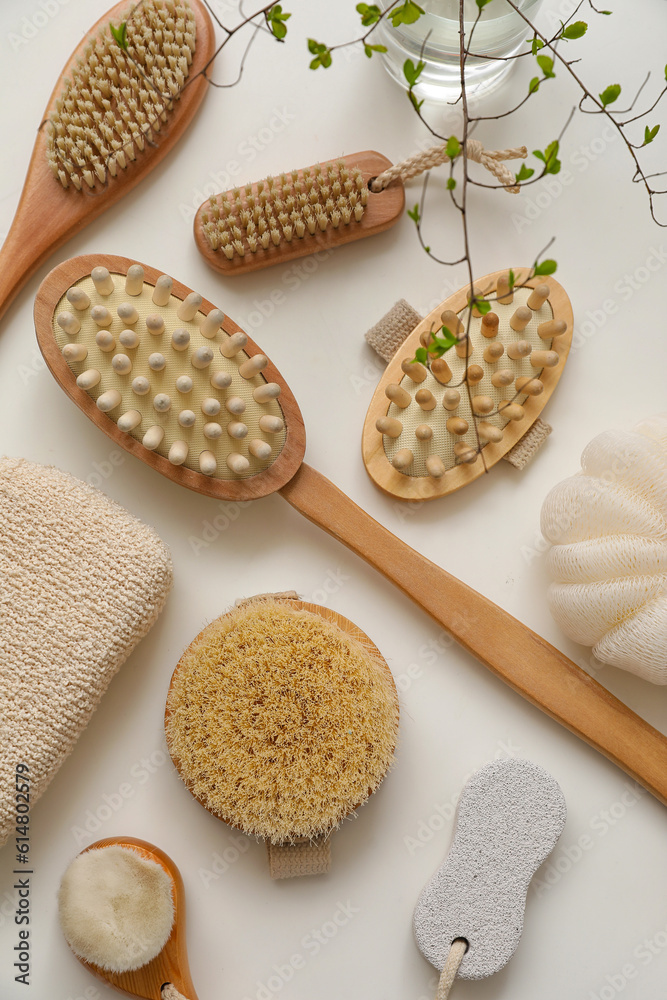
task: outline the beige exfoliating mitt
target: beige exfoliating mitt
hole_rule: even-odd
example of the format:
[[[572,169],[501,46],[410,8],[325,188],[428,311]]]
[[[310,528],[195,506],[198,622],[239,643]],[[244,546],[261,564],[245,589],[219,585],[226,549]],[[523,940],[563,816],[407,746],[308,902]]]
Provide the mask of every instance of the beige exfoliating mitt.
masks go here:
[[[0,459],[0,846],[6,842],[14,826],[14,773],[17,763],[29,765],[31,805],[41,795],[84,729],[114,674],[157,619],[172,583],[171,555],[156,533],[93,487],[58,470],[17,459]]]

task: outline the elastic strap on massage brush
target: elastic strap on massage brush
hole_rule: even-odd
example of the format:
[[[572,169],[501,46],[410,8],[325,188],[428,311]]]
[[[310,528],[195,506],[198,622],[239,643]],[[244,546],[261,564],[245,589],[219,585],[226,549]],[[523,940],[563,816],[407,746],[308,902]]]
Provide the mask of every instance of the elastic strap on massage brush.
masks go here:
[[[508,193],[518,194],[521,187],[516,183],[515,174],[501,161],[519,158],[526,158],[528,149],[524,146],[500,150],[486,150],[479,140],[468,139],[463,152],[467,159],[479,163],[494,175]],[[377,193],[383,190],[396,179],[407,180],[435,167],[450,161],[445,145],[438,145],[418,153],[390,167],[374,178],[370,185],[370,190]]]
[[[448,956],[440,976],[435,1000],[447,1000],[456,977],[463,958],[467,950],[468,944],[464,939],[458,938],[452,942]]]

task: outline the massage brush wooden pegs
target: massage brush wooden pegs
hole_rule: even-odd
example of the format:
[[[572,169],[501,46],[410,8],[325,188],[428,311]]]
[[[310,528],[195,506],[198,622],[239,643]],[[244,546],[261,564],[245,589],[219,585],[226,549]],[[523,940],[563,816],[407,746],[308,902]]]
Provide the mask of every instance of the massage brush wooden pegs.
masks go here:
[[[510,615],[399,540],[305,462],[305,427],[296,401],[281,374],[231,319],[181,284],[123,257],[88,255],[63,262],[44,279],[35,300],[35,322],[39,346],[54,377],[79,408],[118,445],[178,484],[219,499],[250,500],[278,491],[297,510],[366,560],[427,612],[468,651],[524,697],[605,755],[667,805],[667,740],[563,654]],[[152,318],[134,317],[141,295],[149,296]],[[195,407],[175,385],[183,377],[197,395]],[[126,348],[113,368],[110,338]],[[201,427],[203,421],[216,424],[213,441]],[[159,354],[157,373],[149,365],[151,354]],[[208,411],[217,409],[219,419],[211,421]]]
[[[107,11],[80,42],[61,73],[42,117],[17,211],[0,253],[0,317],[29,277],[53,251],[117,201],[143,179],[176,144],[195,115],[209,84],[201,73],[213,55],[215,39],[211,18],[200,0],[178,0],[176,7],[187,11],[195,24],[194,32],[174,32],[173,42],[166,37],[169,29],[163,30],[161,58],[169,45],[167,61],[171,68],[157,67],[141,49],[144,39],[137,41],[149,11],[160,10],[169,17],[163,0],[146,0],[136,5],[124,0]],[[128,51],[139,65],[126,60],[109,32],[110,21],[117,25],[126,19]],[[160,102],[160,87],[181,90],[171,106],[155,108],[153,98]],[[121,90],[109,84],[117,82],[117,64],[130,68],[131,81],[123,81]],[[141,108],[151,107],[152,115],[134,112],[134,96],[139,95]],[[81,153],[73,154],[71,143],[88,143]],[[90,44],[104,49],[104,56],[90,55]],[[71,105],[72,94],[83,100],[78,112]],[[130,108],[119,112],[119,105],[126,99]],[[147,80],[157,80],[157,87],[148,85]],[[174,47],[180,50],[174,65]],[[103,70],[105,57],[111,69]],[[76,164],[70,154],[80,158]]]

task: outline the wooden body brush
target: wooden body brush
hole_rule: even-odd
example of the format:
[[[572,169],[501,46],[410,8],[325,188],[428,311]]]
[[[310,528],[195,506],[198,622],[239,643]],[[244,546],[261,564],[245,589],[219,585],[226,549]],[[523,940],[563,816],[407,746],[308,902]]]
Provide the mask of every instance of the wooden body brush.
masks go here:
[[[393,356],[375,392],[364,423],[362,453],[367,472],[375,484],[387,494],[405,500],[429,500],[446,495],[474,481],[508,453],[536,422],[560,379],[569,351],[573,329],[572,308],[563,287],[551,277],[523,280],[529,269],[516,270],[517,289],[509,290],[506,270],[495,272],[480,279],[479,286],[490,299],[490,312],[468,316],[469,287],[464,287],[435,308],[412,330]],[[440,357],[429,354],[427,346],[442,328],[463,339]],[[424,355],[424,363],[413,361],[418,350]]]
[[[44,279],[35,302],[35,321],[39,345],[51,372],[69,396],[114,442],[175,482],[219,499],[249,500],[277,490],[298,511],[356,552],[410,597],[477,658],[522,695],[599,750],[667,805],[667,739],[626,707],[586,673],[524,625],[393,536],[326,479],[303,462],[306,431],[296,402],[280,374],[231,320],[187,288],[123,257],[90,255],[63,262]]]
[[[378,786],[392,763],[398,728],[398,697],[391,672],[375,645],[357,626],[332,610],[283,595],[264,595],[237,603],[236,607],[207,626],[190,644],[173,673],[165,713],[165,731],[168,748],[181,778],[201,805],[233,827],[266,841],[273,879],[326,872],[330,863],[329,836],[345,817],[362,805]]]
[[[214,196],[200,206],[194,219],[194,239],[200,252],[210,266],[226,275],[247,273],[320,251],[330,249],[385,230],[397,222],[403,211],[405,202],[403,186],[399,183],[377,193],[370,192],[368,185],[371,180],[391,166],[390,160],[375,151],[363,151],[326,163],[279,175]]]
[[[101,17],[71,55],[50,97],[37,136],[21,197],[11,228],[0,251],[0,317],[28,278],[54,250],[126,194],[156,166],[180,138],[196,112],[209,84],[201,73],[213,54],[215,41],[211,18],[200,0],[144,0],[136,5],[124,0]],[[110,22],[117,26],[125,20],[127,25],[127,54],[122,51],[110,33]]]
[[[70,865],[62,879],[58,899],[61,928],[74,954],[90,972],[125,995],[143,1000],[197,1000],[190,974],[186,948],[184,887],[180,872],[172,860],[161,850],[148,842],[128,837],[115,837],[98,841],[81,852]]]

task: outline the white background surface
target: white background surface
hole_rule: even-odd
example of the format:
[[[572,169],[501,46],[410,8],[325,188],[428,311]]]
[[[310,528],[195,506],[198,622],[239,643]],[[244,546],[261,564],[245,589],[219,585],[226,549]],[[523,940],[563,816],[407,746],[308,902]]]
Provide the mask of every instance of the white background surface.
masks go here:
[[[507,750],[536,760],[555,776],[566,794],[570,816],[557,851],[529,894],[524,937],[508,968],[483,983],[457,982],[456,1000],[663,999],[667,988],[667,811],[610,763],[521,699],[455,645],[427,647],[443,635],[431,620],[361,561],[274,496],[242,509],[179,489],[115,447],[70,403],[40,362],[34,335],[31,305],[40,280],[60,259],[90,251],[126,254],[164,270],[198,290],[245,326],[283,372],[301,405],[308,433],[307,460],[398,536],[506,609],[586,667],[589,653],[560,634],[546,609],[546,562],[538,551],[540,505],[551,486],[577,469],[582,448],[602,428],[627,426],[664,408],[667,347],[664,324],[666,234],[652,223],[625,149],[598,118],[577,116],[562,146],[563,174],[514,198],[499,192],[475,193],[470,212],[475,273],[528,263],[553,234],[559,274],[575,309],[575,345],[559,388],[545,412],[555,432],[522,475],[501,462],[488,477],[444,500],[411,510],[382,495],[365,476],[359,448],[362,421],[380,372],[362,334],[401,295],[425,312],[464,282],[463,269],[445,270],[424,258],[407,217],[387,234],[341,249],[309,273],[299,263],[226,282],[204,264],[191,241],[191,215],[206,193],[230,186],[213,176],[237,161],[237,183],[370,147],[396,160],[410,154],[426,134],[378,61],[339,53],[330,71],[309,72],[305,37],[342,41],[355,31],[354,3],[287,3],[293,13],[286,47],[260,39],[237,89],[210,92],[186,139],[134,192],[55,254],[18,295],[0,329],[2,452],[57,466],[92,482],[156,528],[174,553],[175,585],[163,617],[114,680],[88,730],[34,812],[32,858],[35,874],[32,986],[13,983],[12,851],[0,853],[0,996],[5,1000],[107,1000],[116,993],[92,979],[70,953],[57,927],[55,895],[61,873],[80,847],[100,837],[125,833],[155,842],[174,858],[183,873],[189,904],[188,952],[200,1000],[308,1000],[340,997],[427,1000],[434,994],[434,973],[412,942],[411,913],[420,889],[447,852],[452,826],[450,805],[470,771]],[[263,846],[253,843],[213,881],[214,860],[234,843],[232,832],[192,801],[166,758],[161,721],[169,678],[182,650],[199,629],[241,595],[291,588],[350,617],[379,644],[401,687],[402,726],[397,765],[369,806],[335,835],[333,871],[325,878],[270,883]],[[106,7],[106,0],[52,0],[46,25],[37,0],[3,0],[0,15],[1,110],[0,233],[8,231],[43,108],[67,55]],[[632,93],[651,65],[657,72],[646,93],[656,95],[664,66],[665,4],[657,0],[609,0],[615,16],[597,19],[577,50],[585,57],[578,70],[596,92],[616,80]],[[519,144],[542,148],[554,138],[579,95],[563,81],[551,81],[521,115],[477,132],[489,149]],[[662,731],[667,731],[666,691],[608,667],[597,674],[602,683]],[[434,248],[457,255],[458,221],[434,204],[424,235]],[[309,937],[349,901],[356,913],[323,947]],[[134,793],[112,816],[87,833],[86,822],[128,781]],[[522,97],[533,68],[527,64],[489,106],[500,110]],[[286,982],[272,977],[298,952],[306,964]],[[627,282],[656,250],[658,270],[638,272],[637,292]],[[665,135],[657,137],[651,169],[665,165]],[[265,320],[260,311],[276,288],[285,298]],[[220,59],[218,79],[235,76],[236,56]],[[40,25],[23,44],[24,17]],[[586,834],[589,849],[577,855],[576,844]],[[407,203],[417,201],[419,186],[413,181]]]

